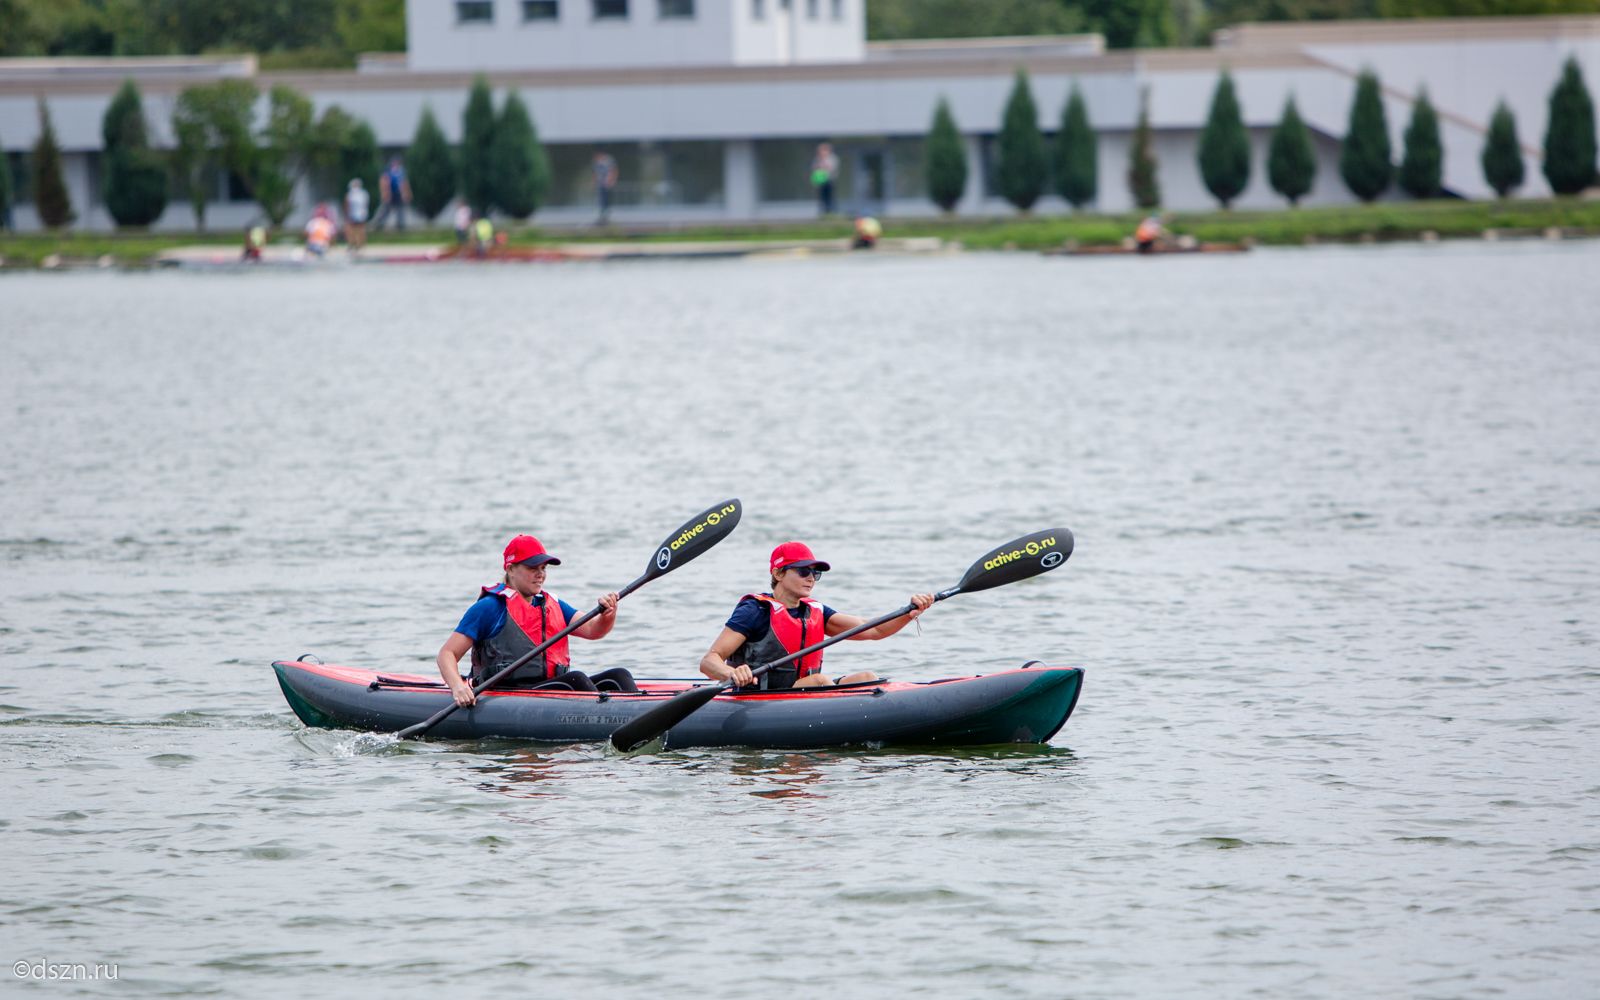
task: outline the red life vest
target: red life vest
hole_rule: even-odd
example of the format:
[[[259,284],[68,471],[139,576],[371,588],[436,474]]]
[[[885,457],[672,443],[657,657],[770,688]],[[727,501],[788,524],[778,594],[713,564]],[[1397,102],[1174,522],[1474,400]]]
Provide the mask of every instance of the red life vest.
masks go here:
[[[501,597],[506,606],[507,620],[502,632],[514,623],[527,639],[530,649],[565,628],[567,623],[558,598],[547,590],[543,591],[542,609],[533,605],[515,590],[502,583],[482,588],[481,595]],[[544,662],[544,675],[546,679],[553,679],[570,664],[568,638],[564,637],[545,649],[541,657]],[[495,644],[505,646],[503,639]]]
[[[792,653],[821,641],[826,637],[823,609],[821,603],[808,598],[802,599],[802,606],[808,610],[804,617],[797,620],[781,602],[766,594],[748,594],[744,596],[762,603],[768,610],[772,637],[778,640],[786,653]],[[818,650],[791,664],[790,668],[797,668],[797,678],[820,672],[824,651]]]

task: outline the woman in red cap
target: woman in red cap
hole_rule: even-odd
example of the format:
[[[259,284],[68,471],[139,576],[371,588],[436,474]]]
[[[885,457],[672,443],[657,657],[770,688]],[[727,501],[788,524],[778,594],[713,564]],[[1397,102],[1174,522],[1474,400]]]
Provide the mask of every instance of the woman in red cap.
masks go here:
[[[774,548],[769,560],[771,592],[744,595],[700,665],[701,672],[716,681],[732,681],[741,688],[756,682],[751,669],[863,624],[864,619],[834,611],[809,596],[823,573],[831,568],[827,562],[817,559],[805,544],[791,540]],[[872,672],[853,673],[834,681],[821,673],[822,650],[768,671],[758,680],[763,689],[800,688],[878,680]],[[851,637],[860,640],[877,640],[897,633],[935,602],[932,594],[912,595],[913,611]]]
[[[574,608],[543,588],[548,565],[560,565],[560,560],[548,553],[537,537],[519,534],[504,548],[504,582],[482,588],[479,600],[471,606],[437,654],[437,666],[460,706],[471,706],[476,700],[471,685],[460,675],[459,660],[470,651],[472,655],[471,681],[480,683],[516,661],[548,637],[561,631],[577,614]],[[585,691],[610,690],[637,691],[630,673],[619,667],[590,676],[570,669],[567,639],[563,638],[514,672],[501,686],[549,686]],[[619,595],[613,592],[598,599],[603,612],[571,633],[586,639],[602,639],[615,625]]]

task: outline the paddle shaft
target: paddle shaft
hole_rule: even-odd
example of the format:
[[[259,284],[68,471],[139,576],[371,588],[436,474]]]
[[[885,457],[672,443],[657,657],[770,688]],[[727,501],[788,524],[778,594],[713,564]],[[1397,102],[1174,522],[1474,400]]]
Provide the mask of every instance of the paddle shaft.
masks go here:
[[[529,663],[537,656],[603,612],[603,606],[598,605],[572,621],[555,635],[549,637],[504,668],[473,687],[474,696],[481,694]],[[397,732],[398,738],[409,738],[423,734],[453,713],[460,706],[454,701],[425,721]],[[646,583],[651,577],[647,574],[634,580],[618,593],[619,601]]]

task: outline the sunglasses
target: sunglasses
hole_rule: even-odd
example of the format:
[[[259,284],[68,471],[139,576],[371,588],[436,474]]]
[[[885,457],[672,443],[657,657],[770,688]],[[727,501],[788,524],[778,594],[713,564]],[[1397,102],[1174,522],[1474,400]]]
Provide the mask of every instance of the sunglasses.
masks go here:
[[[804,566],[802,567],[789,567],[793,572],[803,579],[820,579],[824,571],[814,566]]]

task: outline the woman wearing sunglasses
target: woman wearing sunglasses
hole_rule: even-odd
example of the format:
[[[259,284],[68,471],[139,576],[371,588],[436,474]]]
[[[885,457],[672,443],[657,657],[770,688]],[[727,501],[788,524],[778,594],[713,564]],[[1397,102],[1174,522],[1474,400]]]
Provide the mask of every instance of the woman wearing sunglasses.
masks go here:
[[[769,562],[771,592],[744,595],[700,665],[701,672],[715,681],[731,681],[742,687],[759,682],[762,689],[804,688],[878,680],[872,672],[853,673],[834,681],[821,673],[822,650],[754,677],[751,668],[765,664],[862,624],[862,618],[837,612],[811,598],[811,591],[831,565],[814,557],[810,549],[801,542],[785,542],[772,551]],[[875,640],[894,635],[935,602],[932,594],[912,595],[913,611],[851,637],[860,640]]]

